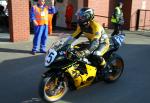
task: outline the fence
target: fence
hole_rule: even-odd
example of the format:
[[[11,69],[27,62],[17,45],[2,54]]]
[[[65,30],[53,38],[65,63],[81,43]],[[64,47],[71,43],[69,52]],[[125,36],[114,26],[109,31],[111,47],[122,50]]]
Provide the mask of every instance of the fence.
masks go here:
[[[150,10],[144,10],[140,9],[137,11],[137,15],[136,26],[136,30],[150,30]]]

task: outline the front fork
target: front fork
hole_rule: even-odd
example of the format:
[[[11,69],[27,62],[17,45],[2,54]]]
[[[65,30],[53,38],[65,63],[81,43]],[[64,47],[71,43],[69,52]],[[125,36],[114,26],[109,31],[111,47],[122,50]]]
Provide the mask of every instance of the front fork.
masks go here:
[[[65,76],[64,77],[64,73],[58,72],[60,73],[54,73],[53,77],[54,76],[53,80],[54,78],[54,84],[56,87],[55,88],[55,92],[54,90],[53,95],[55,95],[59,92],[62,87],[63,89],[63,84]],[[52,75],[51,74],[51,76],[52,76]]]

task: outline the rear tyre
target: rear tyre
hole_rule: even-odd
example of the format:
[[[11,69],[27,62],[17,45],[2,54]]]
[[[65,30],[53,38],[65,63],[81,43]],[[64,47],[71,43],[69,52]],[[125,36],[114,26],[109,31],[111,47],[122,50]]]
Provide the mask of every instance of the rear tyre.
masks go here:
[[[124,67],[124,63],[122,58],[120,56],[116,54],[112,54],[112,55],[108,61],[107,60],[107,65],[104,71],[104,81],[108,83],[114,82],[119,79],[123,72]]]
[[[59,100],[67,93],[68,89],[67,81],[66,80],[68,79],[64,78],[64,80],[59,78],[55,76],[54,77],[50,77],[42,78],[42,79],[40,83],[39,90],[40,97],[44,100],[50,102],[58,101]]]

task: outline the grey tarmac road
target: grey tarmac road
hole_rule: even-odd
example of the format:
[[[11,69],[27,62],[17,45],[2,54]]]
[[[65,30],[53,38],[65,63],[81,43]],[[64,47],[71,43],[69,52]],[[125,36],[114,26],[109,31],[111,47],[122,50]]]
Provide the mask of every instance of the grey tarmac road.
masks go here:
[[[69,91],[61,100],[55,103],[150,103],[150,46],[150,32],[126,32],[126,40],[124,45],[120,49],[117,53],[123,58],[125,63],[125,67],[124,72],[120,79],[116,83],[109,84],[102,82],[97,83],[93,85],[76,91]],[[35,56],[31,56],[30,52],[32,45],[32,38],[29,42],[15,43],[9,43],[4,41],[0,43],[0,103],[45,103],[39,98],[38,93],[38,84],[40,80],[42,73],[47,70],[44,66],[44,54],[39,54]],[[60,37],[56,36],[49,37],[48,45],[50,45]],[[86,40],[82,38],[81,39]]]

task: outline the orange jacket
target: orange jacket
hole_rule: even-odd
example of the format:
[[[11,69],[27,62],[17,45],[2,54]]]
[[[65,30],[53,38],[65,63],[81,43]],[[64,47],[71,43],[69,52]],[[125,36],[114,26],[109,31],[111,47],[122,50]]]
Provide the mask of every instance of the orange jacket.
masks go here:
[[[33,6],[35,15],[35,19],[38,23],[40,25],[44,25],[44,24],[48,25],[48,6],[45,6],[43,9],[39,7],[36,5]]]

